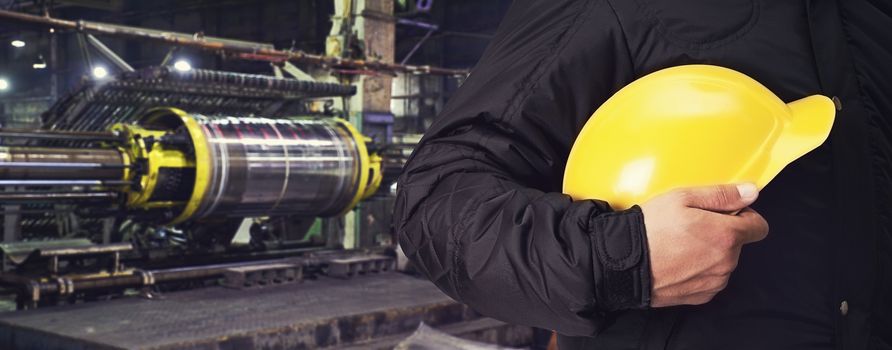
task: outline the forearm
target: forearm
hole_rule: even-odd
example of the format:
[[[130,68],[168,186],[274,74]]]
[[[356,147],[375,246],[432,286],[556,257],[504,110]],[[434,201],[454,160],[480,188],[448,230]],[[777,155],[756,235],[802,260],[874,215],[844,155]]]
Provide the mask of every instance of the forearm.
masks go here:
[[[426,153],[425,166],[410,167],[401,180],[396,216],[401,245],[412,261],[446,293],[484,314],[510,322],[552,329],[571,335],[594,335],[609,312],[648,306],[650,294],[650,271],[640,211],[636,208],[623,212],[612,213],[606,203],[595,201],[572,202],[568,196],[525,187],[500,174],[486,162],[474,157],[439,163],[438,150]],[[471,154],[473,150],[448,147],[450,154]]]

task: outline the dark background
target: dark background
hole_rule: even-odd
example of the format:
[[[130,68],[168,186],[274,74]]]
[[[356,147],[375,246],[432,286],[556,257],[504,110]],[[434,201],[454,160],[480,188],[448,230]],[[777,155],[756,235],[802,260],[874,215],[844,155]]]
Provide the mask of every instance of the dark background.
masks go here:
[[[231,0],[214,1],[198,0],[173,1],[117,0],[40,1],[0,0],[0,8],[37,14],[48,8],[51,16],[71,20],[79,19],[190,33],[202,32],[206,35],[270,43],[281,49],[294,48],[313,53],[323,53],[326,39],[331,29],[331,18],[334,7],[332,0],[261,0],[257,1]],[[440,25],[440,30],[431,36],[409,62],[455,68],[470,68],[478,60],[502,16],[510,4],[511,0],[434,0],[429,11],[418,11],[414,0],[396,0],[396,16]],[[33,70],[32,65],[41,54],[48,61],[48,33],[46,29],[33,28],[10,22],[0,22],[0,76],[10,81],[11,87],[1,98],[48,96],[51,70],[59,73],[59,94],[64,93],[74,87],[87,72],[75,35],[71,33],[63,33],[57,36],[59,44],[58,65],[42,70]],[[159,64],[169,50],[168,46],[149,42],[98,37],[135,68]],[[265,63],[224,60],[216,56],[187,49],[178,52],[177,57],[188,58],[194,67],[271,74],[271,69]],[[397,25],[396,57],[399,62],[425,34],[424,30],[407,26]],[[25,48],[15,48],[9,44],[15,37],[26,41]]]

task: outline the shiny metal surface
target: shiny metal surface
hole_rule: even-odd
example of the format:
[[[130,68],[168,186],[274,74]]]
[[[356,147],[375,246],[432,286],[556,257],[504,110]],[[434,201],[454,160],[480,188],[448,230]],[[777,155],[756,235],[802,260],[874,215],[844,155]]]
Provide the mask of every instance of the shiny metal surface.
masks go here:
[[[52,130],[29,130],[7,129],[0,129],[0,140],[7,139],[49,140],[87,141],[98,142],[108,142],[115,143],[123,141],[118,134],[110,132],[75,132]]]
[[[68,193],[62,192],[15,192],[11,193],[7,192],[0,192],[0,202],[6,203],[11,202],[45,202],[68,201],[108,200],[114,200],[119,195],[114,192],[83,192],[79,193],[75,192]]]
[[[359,186],[360,157],[354,137],[338,123],[332,120],[281,120],[261,118],[212,118],[195,115],[207,138],[213,159],[213,171],[211,182],[196,217],[224,215],[233,216],[261,216],[279,214],[314,216],[336,215],[349,205]]]
[[[96,180],[122,180],[124,162],[119,151],[112,149],[39,148],[35,147],[0,147],[0,179],[32,180]]]

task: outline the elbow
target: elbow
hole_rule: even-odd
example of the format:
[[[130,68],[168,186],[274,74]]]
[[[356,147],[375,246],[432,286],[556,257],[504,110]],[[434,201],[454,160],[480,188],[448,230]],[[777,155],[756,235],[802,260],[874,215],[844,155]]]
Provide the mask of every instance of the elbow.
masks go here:
[[[449,296],[460,301],[456,292],[456,287],[451,277],[452,269],[452,262],[446,247],[447,243],[445,238],[446,232],[440,232],[436,235],[426,228],[426,221],[420,213],[413,213],[407,210],[405,204],[406,193],[398,190],[394,219],[394,225],[398,243],[400,248],[408,259],[411,266],[410,270],[416,271],[433,282],[436,286]]]
[[[458,289],[452,276],[451,262],[449,258],[444,259],[440,256],[446,257],[447,255],[435,252],[435,248],[429,238],[422,237],[424,234],[418,231],[408,230],[397,230],[399,246],[408,259],[411,266],[409,269],[416,271],[434,283],[440,290],[453,299],[460,302],[464,302],[458,293]],[[419,242],[429,242],[420,244]]]

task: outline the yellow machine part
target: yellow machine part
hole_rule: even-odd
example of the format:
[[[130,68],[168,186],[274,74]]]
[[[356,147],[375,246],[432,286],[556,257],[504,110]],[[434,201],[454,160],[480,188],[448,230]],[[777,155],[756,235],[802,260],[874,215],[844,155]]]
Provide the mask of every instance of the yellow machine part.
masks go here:
[[[605,200],[617,211],[645,202],[656,195],[678,188],[719,184],[752,182],[762,189],[788,164],[821,145],[829,135],[835,116],[835,106],[829,98],[819,95],[811,96],[786,104],[768,89],[748,76],[730,69],[707,65],[688,65],[665,69],[640,78],[622,89],[609,99],[594,113],[577,138],[569,156],[564,176],[563,191],[576,200],[591,199]]]
[[[376,153],[369,153],[369,160],[370,164],[369,166],[370,176],[368,184],[362,196],[362,200],[369,198],[377,192],[383,180],[382,165],[383,160],[381,156]]]
[[[111,127],[111,130],[127,135],[128,143],[119,149],[128,165],[135,163],[139,159],[149,159],[150,156],[144,140],[147,137],[158,137],[163,136],[166,132],[147,130],[135,125],[125,124],[116,124]],[[151,191],[155,188],[157,176],[144,176],[139,179],[139,184],[138,188],[126,188],[128,207],[142,208],[147,204]],[[131,177],[135,175],[132,171],[125,172],[125,180],[135,180]]]
[[[356,143],[359,155],[360,169],[357,175],[360,178],[358,182],[359,186],[353,199],[350,204],[342,213],[346,213],[356,207],[363,199],[367,198],[376,192],[381,182],[381,159],[379,155],[375,154],[370,154],[365,143],[369,138],[362,134],[359,130],[346,120],[336,118],[337,122],[352,135]]]
[[[168,131],[151,130],[135,125],[118,124],[113,126],[112,130],[127,133],[130,141],[129,145],[121,150],[127,164],[134,163],[137,159],[145,159],[147,168],[144,175],[139,178],[139,186],[135,188],[127,188],[127,207],[139,209],[167,208],[181,205],[184,203],[169,201],[152,201],[151,197],[156,188],[161,168],[192,168],[196,167],[195,159],[186,155],[182,150],[165,148],[163,144],[157,143],[149,150],[145,141],[148,137],[160,138],[165,135]],[[129,180],[133,176],[131,171],[125,175]]]
[[[186,129],[191,140],[194,152],[193,166],[195,167],[195,178],[193,190],[188,201],[186,202],[182,211],[170,224],[176,224],[181,223],[189,219],[198,209],[207,190],[212,173],[211,164],[212,163],[211,154],[205,136],[199,124],[186,112],[176,108],[164,108],[150,111],[144,120],[150,123],[154,122],[159,118],[175,116],[178,120]]]

